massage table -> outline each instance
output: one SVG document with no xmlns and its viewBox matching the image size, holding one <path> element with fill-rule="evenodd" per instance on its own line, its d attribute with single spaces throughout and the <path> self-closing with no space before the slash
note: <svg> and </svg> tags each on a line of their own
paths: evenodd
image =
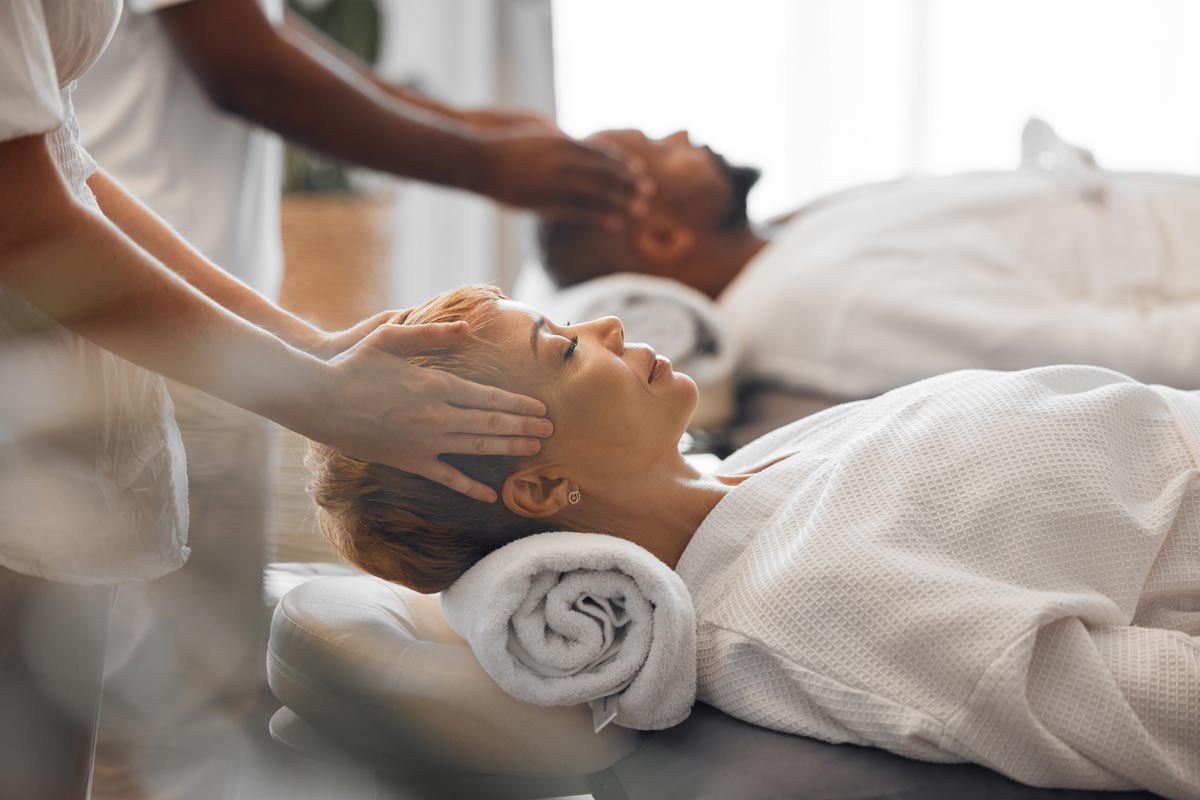
<svg viewBox="0 0 1200 800">
<path fill-rule="evenodd" d="M 1099 800 L 1154 798 L 1153 794 L 1048 790 L 1022 785 L 980 766 L 923 763 L 874 749 L 824 743 L 751 726 L 699 702 L 686 722 L 667 730 L 644 733 L 610 725 L 596 735 L 588 706 L 544 708 L 521 703 L 505 695 L 482 670 L 467 644 L 445 624 L 437 595 L 424 595 L 338 565 L 275 565 L 268 574 L 268 591 L 281 595 L 273 613 L 267 663 L 269 686 L 283 706 L 270 720 L 271 735 L 278 743 L 310 758 L 352 766 L 373 775 L 378 798 L 523 800 L 589 794 L 599 800 L 741 800 L 893 798 L 911 800 L 953 798 Z"/>
</svg>

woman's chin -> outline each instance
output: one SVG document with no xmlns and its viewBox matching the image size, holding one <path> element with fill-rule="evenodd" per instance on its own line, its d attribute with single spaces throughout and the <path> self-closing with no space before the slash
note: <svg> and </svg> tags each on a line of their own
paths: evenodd
<svg viewBox="0 0 1200 800">
<path fill-rule="evenodd" d="M 699 398 L 699 390 L 697 385 L 691 377 L 684 373 L 672 373 L 671 378 L 679 388 L 681 416 L 684 423 L 682 430 L 686 430 L 689 425 L 697 407 Z"/>
</svg>

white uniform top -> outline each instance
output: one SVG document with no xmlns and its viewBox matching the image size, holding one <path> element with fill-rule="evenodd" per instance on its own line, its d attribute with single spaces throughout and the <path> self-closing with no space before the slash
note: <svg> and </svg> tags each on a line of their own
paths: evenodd
<svg viewBox="0 0 1200 800">
<path fill-rule="evenodd" d="M 1183 177 L 1111 173 L 1093 169 L 1084 183 L 1075 176 L 1029 170 L 917 179 L 859 189 L 823 200 L 790 223 L 731 283 L 719 300 L 745 350 L 744 376 L 779 380 L 796 388 L 849 398 L 870 396 L 934 375 L 963 368 L 1020 369 L 1059 363 L 1088 363 L 1112 368 L 1140 380 L 1200 390 L 1200 215 L 1200 180 Z"/>
<path fill-rule="evenodd" d="M 126 579 L 152 579 L 180 566 L 187 557 L 187 484 L 183 450 L 162 379 L 108 353 L 60 326 L 12 291 L 0 290 L 0 511 L 0 565 L 30 575 L 75 583 L 103 583 Z M 0 4 L 0 141 L 47 132 L 51 154 L 72 194 L 94 209 L 96 202 L 85 182 L 96 166 L 80 145 L 71 100 L 73 84 L 100 54 L 120 12 L 120 0 L 6 0 Z"/>
<path fill-rule="evenodd" d="M 209 259 L 268 297 L 277 296 L 283 263 L 279 215 L 283 147 L 278 136 L 216 109 L 152 12 L 186 0 L 131 0 L 103 56 L 79 83 L 76 105 L 85 146 L 122 185 L 161 216 Z M 265 0 L 260 4 L 273 23 L 283 20 L 283 0 Z"/>
<path fill-rule="evenodd" d="M 1143 787 L 1171 798 L 1197 798 L 1200 781 L 1200 395 L 1139 383 L 1099 367 L 1058 366 L 1011 373 L 972 371 L 952 373 L 813 415 L 757 440 L 724 461 L 719 472 L 737 473 L 772 463 L 727 494 L 699 527 L 676 567 L 694 599 L 698 630 L 698 698 L 750 723 L 830 741 L 875 746 L 921 760 L 977 762 L 1033 785 L 1103 789 Z"/>
</svg>

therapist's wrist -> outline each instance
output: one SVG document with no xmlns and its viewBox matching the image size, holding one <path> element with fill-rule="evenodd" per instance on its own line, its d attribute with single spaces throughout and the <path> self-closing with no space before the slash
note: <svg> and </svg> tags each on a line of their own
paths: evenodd
<svg viewBox="0 0 1200 800">
<path fill-rule="evenodd" d="M 319 435 L 334 393 L 334 372 L 326 361 L 317 356 L 280 343 L 280 354 L 265 365 L 260 363 L 254 376 L 243 376 L 247 396 L 237 404 L 250 411 L 309 438 Z"/>
<path fill-rule="evenodd" d="M 458 188 L 485 196 L 493 195 L 496 176 L 493 151 L 490 139 L 484 132 L 475 130 L 465 124 L 457 126 L 462 131 L 459 137 L 460 156 L 458 162 L 460 169 L 454 185 Z"/>
<path fill-rule="evenodd" d="M 276 335 L 292 347 L 296 349 L 323 359 L 327 357 L 323 352 L 328 343 L 330 333 L 296 317 L 294 323 L 288 325 L 286 331 L 276 331 Z"/>
</svg>

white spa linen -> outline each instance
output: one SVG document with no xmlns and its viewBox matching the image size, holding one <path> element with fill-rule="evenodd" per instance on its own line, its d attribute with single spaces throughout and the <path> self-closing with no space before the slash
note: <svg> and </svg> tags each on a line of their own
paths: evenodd
<svg viewBox="0 0 1200 800">
<path fill-rule="evenodd" d="M 717 299 L 745 353 L 743 376 L 846 399 L 870 396 L 934 375 L 963 368 L 1020 369 L 1059 363 L 1089 363 L 1116 369 L 1140 380 L 1200 390 L 1200 200 L 1200 180 L 1184 177 L 1074 169 L 1059 157 L 1055 171 L 1024 170 L 914 179 L 855 189 L 817 202 L 780 230 Z"/>
<path fill-rule="evenodd" d="M 676 574 L 646 550 L 625 540 L 601 534 L 549 532 L 523 538 L 500 548 L 479 561 L 440 596 L 443 614 L 450 627 L 467 641 L 481 666 L 506 693 L 521 701 L 546 706 L 591 703 L 597 732 L 610 722 L 632 729 L 653 730 L 674 726 L 688 717 L 696 691 L 695 620 L 688 592 Z"/>
<path fill-rule="evenodd" d="M 723 462 L 722 473 L 757 472 L 723 498 L 697 531 L 676 568 L 692 594 L 698 626 L 698 699 L 754 724 L 833 742 L 874 746 L 921 760 L 980 763 L 1033 785 L 1102 789 L 1145 788 L 1171 798 L 1200 798 L 1200 525 L 1200 395 L 1136 382 L 1100 367 L 1058 366 L 1013 373 L 966 371 L 940 376 L 867 400 L 832 408 L 763 437 Z"/>
</svg>

